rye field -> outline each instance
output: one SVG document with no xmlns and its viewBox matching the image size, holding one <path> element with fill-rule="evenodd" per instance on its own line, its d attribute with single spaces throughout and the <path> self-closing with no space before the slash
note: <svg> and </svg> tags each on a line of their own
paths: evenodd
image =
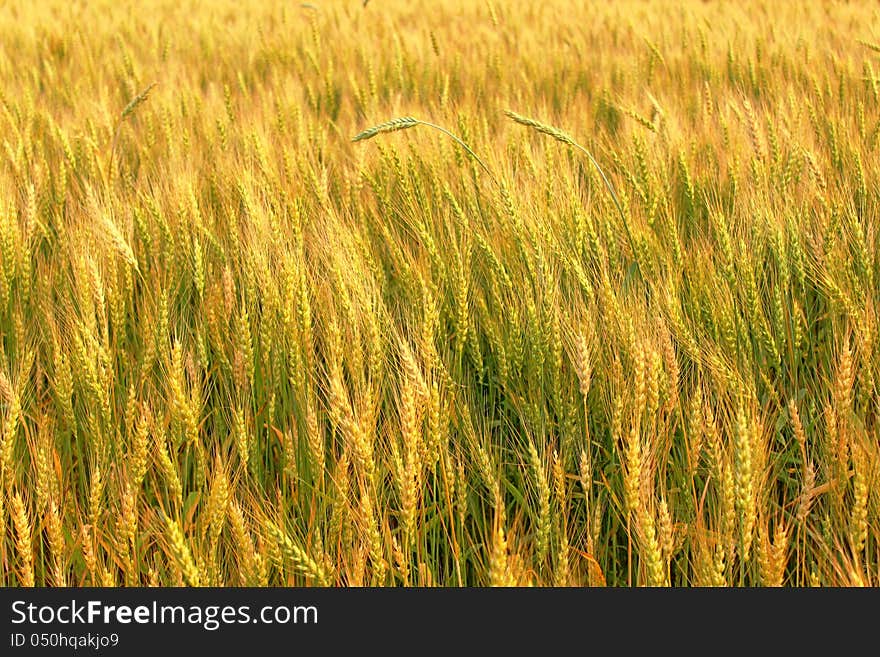
<svg viewBox="0 0 880 657">
<path fill-rule="evenodd" d="M 880 187 L 880 7 L 874 3 L 466 1 L 344 0 L 320 2 L 5 0 L 0 11 L 0 586 L 880 586 Z"/>
</svg>

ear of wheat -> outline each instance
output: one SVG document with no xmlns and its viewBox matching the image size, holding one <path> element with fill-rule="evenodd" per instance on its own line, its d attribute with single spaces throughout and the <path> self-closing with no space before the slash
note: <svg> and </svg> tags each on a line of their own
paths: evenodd
<svg viewBox="0 0 880 657">
<path fill-rule="evenodd" d="M 384 133 L 407 129 L 418 125 L 422 122 L 412 117 L 406 116 L 392 119 L 366 129 L 362 131 L 352 138 L 352 142 L 356 142 L 370 139 L 379 134 Z"/>
<path fill-rule="evenodd" d="M 550 136 L 558 141 L 574 147 L 578 147 L 585 151 L 570 135 L 555 127 L 543 123 L 531 118 L 523 116 L 511 110 L 505 110 L 504 114 L 517 123 L 533 129 L 543 134 Z M 587 152 L 587 156 L 591 155 Z"/>
<path fill-rule="evenodd" d="M 155 87 L 157 83 L 153 82 L 129 102 L 123 110 L 120 118 L 123 120 L 133 113 L 137 108 L 140 105 L 146 101 L 151 90 Z"/>
<path fill-rule="evenodd" d="M 857 39 L 857 43 L 867 48 L 876 52 L 880 52 L 880 45 L 860 39 Z"/>
</svg>

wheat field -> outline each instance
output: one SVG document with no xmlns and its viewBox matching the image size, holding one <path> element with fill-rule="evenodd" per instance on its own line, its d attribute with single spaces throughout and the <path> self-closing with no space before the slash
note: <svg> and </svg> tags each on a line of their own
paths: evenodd
<svg viewBox="0 0 880 657">
<path fill-rule="evenodd" d="M 880 242 L 878 180 L 880 169 L 880 8 L 873 3 L 489 1 L 258 2 L 5 0 L 0 5 L 0 580 L 3 586 L 759 586 L 874 586 L 880 584 Z"/>
</svg>

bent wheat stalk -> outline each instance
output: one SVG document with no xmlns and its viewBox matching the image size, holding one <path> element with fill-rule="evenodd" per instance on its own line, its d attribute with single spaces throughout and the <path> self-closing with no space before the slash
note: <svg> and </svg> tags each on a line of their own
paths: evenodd
<svg viewBox="0 0 880 657">
<path fill-rule="evenodd" d="M 379 134 L 384 133 L 407 129 L 420 125 L 435 129 L 445 134 L 451 138 L 465 150 L 482 168 L 496 185 L 498 185 L 498 181 L 486 165 L 468 145 L 461 139 L 446 129 L 438 125 L 408 116 L 395 118 L 390 120 L 363 130 L 352 138 L 352 142 L 364 141 L 372 138 Z"/>
<path fill-rule="evenodd" d="M 558 141 L 575 148 L 584 153 L 598 172 L 613 201 L 616 208 L 621 217 L 626 233 L 628 242 L 640 274 L 641 270 L 638 263 L 638 257 L 628 220 L 612 185 L 601 167 L 590 151 L 581 145 L 565 132 L 555 127 L 540 122 L 534 119 L 523 116 L 508 109 L 504 114 L 517 123 L 533 129 L 540 133 L 547 135 Z"/>
</svg>

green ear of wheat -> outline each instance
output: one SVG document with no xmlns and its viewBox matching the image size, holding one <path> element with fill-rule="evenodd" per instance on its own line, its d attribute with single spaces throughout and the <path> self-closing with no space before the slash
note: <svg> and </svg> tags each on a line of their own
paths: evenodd
<svg viewBox="0 0 880 657">
<path fill-rule="evenodd" d="M 153 82 L 129 102 L 123 110 L 120 118 L 123 120 L 133 113 L 137 107 L 147 100 L 150 92 L 156 85 L 158 83 Z"/>
<path fill-rule="evenodd" d="M 503 113 L 515 122 L 538 131 L 540 133 L 550 136 L 560 142 L 582 149 L 572 137 L 558 128 L 542 123 L 534 119 L 523 116 L 508 109 Z"/>
<path fill-rule="evenodd" d="M 363 130 L 352 138 L 352 142 L 364 141 L 372 138 L 379 134 L 397 131 L 411 128 L 420 125 L 428 127 L 439 131 L 445 134 L 451 138 L 464 149 L 482 168 L 497 185 L 498 181 L 486 165 L 466 143 L 458 137 L 446 129 L 442 127 L 432 123 L 420 120 L 410 116 L 398 117 Z"/>
<path fill-rule="evenodd" d="M 410 128 L 420 124 L 421 122 L 413 117 L 407 116 L 392 119 L 364 130 L 351 139 L 354 142 L 371 139 L 377 135 L 383 133 L 396 131 Z"/>
</svg>

